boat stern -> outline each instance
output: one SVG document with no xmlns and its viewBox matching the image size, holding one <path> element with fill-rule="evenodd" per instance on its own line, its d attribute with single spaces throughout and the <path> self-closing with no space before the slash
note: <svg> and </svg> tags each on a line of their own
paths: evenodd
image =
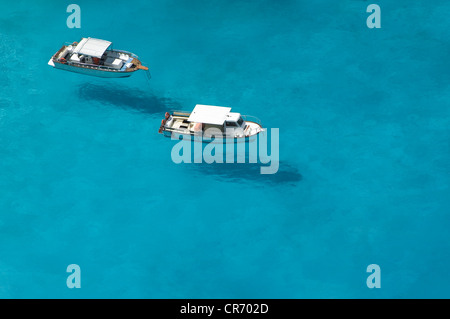
<svg viewBox="0 0 450 319">
<path fill-rule="evenodd" d="M 160 127 L 158 131 L 158 133 L 162 134 L 165 130 L 166 126 L 166 123 L 171 120 L 171 115 L 167 112 L 165 113 L 165 117 L 166 118 L 162 119 Z M 165 133 L 164 135 L 166 135 Z"/>
</svg>

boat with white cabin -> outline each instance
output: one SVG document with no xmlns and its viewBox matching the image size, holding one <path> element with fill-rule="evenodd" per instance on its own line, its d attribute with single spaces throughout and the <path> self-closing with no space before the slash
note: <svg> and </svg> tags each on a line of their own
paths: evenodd
<svg viewBox="0 0 450 319">
<path fill-rule="evenodd" d="M 190 137 L 194 141 L 210 142 L 212 139 L 221 138 L 227 141 L 246 142 L 253 137 L 266 130 L 262 126 L 260 120 L 255 117 L 239 114 L 241 113 L 232 112 L 230 107 L 203 105 L 197 104 L 192 112 L 178 111 L 166 112 L 165 117 L 162 121 L 159 132 L 165 136 L 178 139 Z"/>
<path fill-rule="evenodd" d="M 63 45 L 52 57 L 49 61 L 48 64 L 56 68 L 69 71 L 100 77 L 111 78 L 128 77 L 138 70 L 143 70 L 148 71 L 148 67 L 143 66 L 137 55 L 128 51 L 112 49 L 112 42 L 88 37 L 89 38 L 82 38 L 80 42 L 75 42 Z"/>
</svg>

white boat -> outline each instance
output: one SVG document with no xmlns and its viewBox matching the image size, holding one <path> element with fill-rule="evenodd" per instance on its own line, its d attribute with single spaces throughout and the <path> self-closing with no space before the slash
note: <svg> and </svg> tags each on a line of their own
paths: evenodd
<svg viewBox="0 0 450 319">
<path fill-rule="evenodd" d="M 189 137 L 195 141 L 209 142 L 212 140 L 220 137 L 227 142 L 233 140 L 237 142 L 247 142 L 251 137 L 255 136 L 264 130 L 259 119 L 246 115 L 242 115 L 239 113 L 231 112 L 231 108 L 227 107 L 206 105 L 196 105 L 192 112 L 178 111 L 174 111 L 171 113 L 166 112 L 165 117 L 162 121 L 159 132 L 165 136 L 179 139 Z"/>
<path fill-rule="evenodd" d="M 128 77 L 138 70 L 143 70 L 148 71 L 148 68 L 142 65 L 137 55 L 127 51 L 112 49 L 112 42 L 108 41 L 88 37 L 90 38 L 82 38 L 80 42 L 74 42 L 70 44 L 63 45 L 52 57 L 47 64 L 59 69 L 95 76 L 111 78 Z"/>
</svg>

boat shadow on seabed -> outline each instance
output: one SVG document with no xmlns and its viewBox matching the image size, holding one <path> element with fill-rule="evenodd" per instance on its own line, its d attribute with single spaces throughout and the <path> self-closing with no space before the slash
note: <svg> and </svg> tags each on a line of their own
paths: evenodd
<svg viewBox="0 0 450 319">
<path fill-rule="evenodd" d="M 227 180 L 231 182 L 244 181 L 250 181 L 259 182 L 260 186 L 275 185 L 285 185 L 294 186 L 303 179 L 298 169 L 280 160 L 278 171 L 274 174 L 261 174 L 260 170 L 262 165 L 259 163 L 214 163 L 210 164 L 204 163 L 192 164 L 190 165 L 203 174 L 214 175 L 226 181 Z"/>
<path fill-rule="evenodd" d="M 175 101 L 169 98 L 161 98 L 139 89 L 125 87 L 125 88 L 110 87 L 91 83 L 87 83 L 79 86 L 79 96 L 83 99 L 93 101 L 97 101 L 103 104 L 112 105 L 125 109 L 131 109 L 131 110 L 147 114 L 164 114 L 164 112 L 171 108 L 180 108 L 180 105 Z"/>
</svg>

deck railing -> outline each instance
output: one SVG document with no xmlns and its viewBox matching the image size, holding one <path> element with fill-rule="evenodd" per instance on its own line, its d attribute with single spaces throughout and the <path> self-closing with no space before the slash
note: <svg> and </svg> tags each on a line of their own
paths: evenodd
<svg viewBox="0 0 450 319">
<path fill-rule="evenodd" d="M 189 116 L 191 112 L 180 110 L 172 110 L 172 115 L 175 116 L 180 116 L 189 117 Z"/>
<path fill-rule="evenodd" d="M 118 52 L 130 55 L 133 59 L 134 58 L 138 59 L 139 57 L 135 54 L 131 52 L 123 50 L 119 50 L 115 49 L 111 51 Z"/>
</svg>

